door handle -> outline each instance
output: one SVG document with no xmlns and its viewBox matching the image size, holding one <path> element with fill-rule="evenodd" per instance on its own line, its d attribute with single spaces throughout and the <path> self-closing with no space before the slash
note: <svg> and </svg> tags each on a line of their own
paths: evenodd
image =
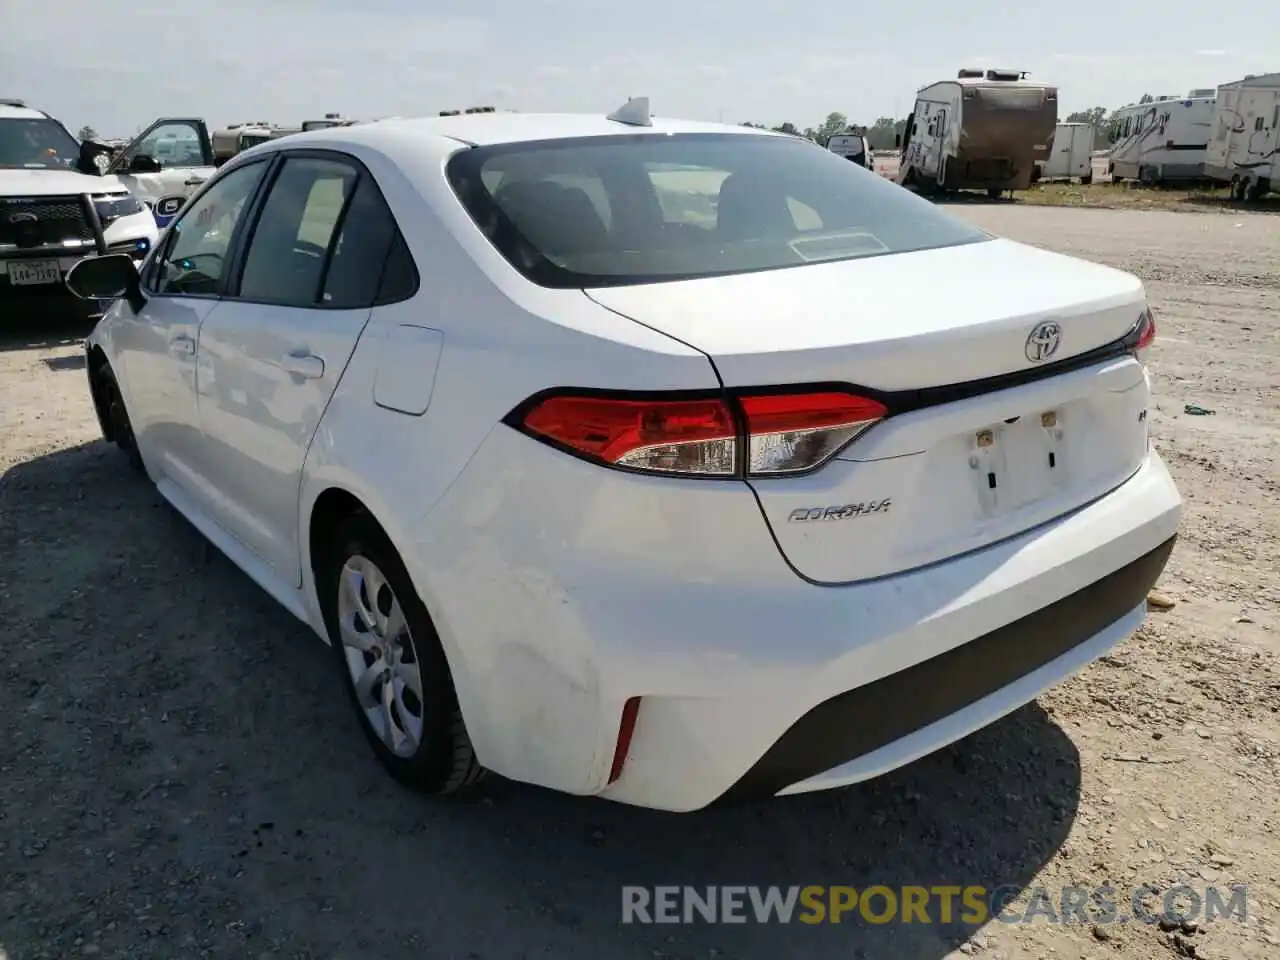
<svg viewBox="0 0 1280 960">
<path fill-rule="evenodd" d="M 316 379 L 323 376 L 325 366 L 322 358 L 309 353 L 291 353 L 284 356 L 280 362 L 281 369 L 290 374 L 306 379 Z"/>
<path fill-rule="evenodd" d="M 196 341 L 191 337 L 184 335 L 176 335 L 170 339 L 169 343 L 172 350 L 180 355 L 189 356 L 194 356 L 196 352 Z"/>
<path fill-rule="evenodd" d="M 184 181 L 184 186 L 197 186 L 203 184 L 206 180 L 203 178 L 191 178 Z"/>
</svg>

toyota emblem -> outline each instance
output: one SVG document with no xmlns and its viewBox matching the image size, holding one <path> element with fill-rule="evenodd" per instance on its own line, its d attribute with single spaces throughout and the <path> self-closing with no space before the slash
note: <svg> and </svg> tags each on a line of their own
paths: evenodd
<svg viewBox="0 0 1280 960">
<path fill-rule="evenodd" d="M 1025 354 L 1028 360 L 1033 363 L 1040 363 L 1048 360 L 1055 355 L 1059 348 L 1061 341 L 1062 333 L 1060 325 L 1053 321 L 1045 321 L 1036 325 L 1027 337 L 1025 344 Z"/>
</svg>

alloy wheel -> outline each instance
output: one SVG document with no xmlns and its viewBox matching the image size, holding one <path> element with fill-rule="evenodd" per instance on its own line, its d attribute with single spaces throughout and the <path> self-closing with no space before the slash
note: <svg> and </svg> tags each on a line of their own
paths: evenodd
<svg viewBox="0 0 1280 960">
<path fill-rule="evenodd" d="M 412 757 L 418 750 L 423 738 L 423 689 L 420 665 L 413 639 L 401 605 L 382 570 L 367 557 L 357 555 L 349 558 L 342 568 L 338 583 L 338 623 L 343 655 L 351 677 L 357 701 L 373 731 L 393 755 L 404 758 Z"/>
</svg>

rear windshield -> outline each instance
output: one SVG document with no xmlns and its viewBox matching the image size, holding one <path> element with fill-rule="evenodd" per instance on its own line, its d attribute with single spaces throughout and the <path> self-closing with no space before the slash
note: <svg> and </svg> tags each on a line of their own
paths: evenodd
<svg viewBox="0 0 1280 960">
<path fill-rule="evenodd" d="M 808 141 L 795 138 L 736 134 L 640 134 L 477 147 L 454 155 L 446 170 L 452 187 L 480 229 L 513 266 L 538 285 L 563 288 L 625 285 L 740 273 L 945 247 L 990 239 L 988 235 L 870 171 Z"/>
</svg>

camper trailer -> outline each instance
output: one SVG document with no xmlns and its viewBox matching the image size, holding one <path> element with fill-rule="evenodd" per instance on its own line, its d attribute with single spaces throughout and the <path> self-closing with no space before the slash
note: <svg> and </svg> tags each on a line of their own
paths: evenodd
<svg viewBox="0 0 1280 960">
<path fill-rule="evenodd" d="M 338 113 L 326 113 L 323 119 L 302 121 L 301 130 L 306 131 L 325 129 L 354 125 L 357 121 L 343 117 Z"/>
<path fill-rule="evenodd" d="M 275 126 L 264 121 L 233 124 L 213 132 L 211 139 L 215 166 L 220 167 L 233 157 L 246 150 L 275 138 L 277 134 Z"/>
<path fill-rule="evenodd" d="M 1113 180 L 1135 180 L 1149 184 L 1203 179 L 1211 125 L 1215 107 L 1216 91 L 1211 89 L 1192 90 L 1184 100 L 1165 95 L 1145 104 L 1133 104 L 1117 110 L 1113 116 L 1108 138 L 1111 144 L 1108 160 L 1108 170 Z"/>
<path fill-rule="evenodd" d="M 912 112 L 907 118 L 898 183 L 921 190 L 985 190 L 993 197 L 1005 191 L 1028 189 L 1032 181 L 1037 160 L 1046 161 L 1057 120 L 1058 102 L 1056 85 L 1031 81 L 1025 71 L 961 69 L 956 79 L 940 81 L 919 89 Z"/>
<path fill-rule="evenodd" d="M 1280 173 L 1280 72 L 1262 75 L 1253 75 L 1218 87 L 1205 166 L 1205 176 L 1230 184 L 1233 198 L 1254 202 L 1276 188 Z"/>
<path fill-rule="evenodd" d="M 852 128 L 844 133 L 831 136 L 827 144 L 827 149 L 833 153 L 868 169 L 873 169 L 873 158 L 864 130 L 857 128 Z"/>
<path fill-rule="evenodd" d="M 1040 180 L 1064 180 L 1075 179 L 1084 184 L 1092 183 L 1092 157 L 1097 127 L 1090 123 L 1080 122 L 1063 122 L 1057 124 L 1050 147 L 1051 151 L 1047 160 L 1036 162 Z"/>
</svg>

